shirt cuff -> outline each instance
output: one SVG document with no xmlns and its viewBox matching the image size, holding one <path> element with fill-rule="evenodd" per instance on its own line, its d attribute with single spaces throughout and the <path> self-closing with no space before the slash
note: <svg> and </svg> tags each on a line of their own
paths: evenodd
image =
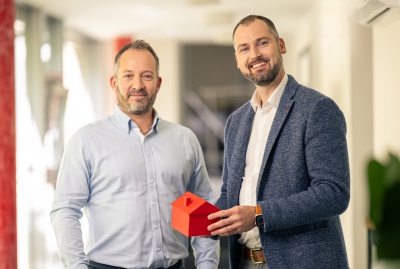
<svg viewBox="0 0 400 269">
<path fill-rule="evenodd" d="M 208 261 L 203 261 L 205 262 L 202 262 L 197 265 L 197 269 L 218 269 L 218 265 L 216 263 Z"/>
</svg>

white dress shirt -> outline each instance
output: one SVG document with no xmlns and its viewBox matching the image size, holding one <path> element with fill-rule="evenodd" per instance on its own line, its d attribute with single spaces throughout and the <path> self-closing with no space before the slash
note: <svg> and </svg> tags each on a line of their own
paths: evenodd
<svg viewBox="0 0 400 269">
<path fill-rule="evenodd" d="M 250 102 L 252 107 L 255 111 L 255 115 L 253 120 L 251 134 L 246 154 L 246 161 L 245 170 L 240 192 L 239 205 L 255 206 L 257 205 L 256 196 L 257 198 L 256 191 L 260 170 L 267 141 L 274 118 L 282 95 L 288 80 L 286 73 L 281 82 L 274 91 L 265 103 L 261 107 L 261 100 L 257 88 L 255 91 Z M 249 248 L 261 248 L 259 229 L 256 227 L 249 231 L 242 233 L 241 237 L 237 241 Z"/>
</svg>

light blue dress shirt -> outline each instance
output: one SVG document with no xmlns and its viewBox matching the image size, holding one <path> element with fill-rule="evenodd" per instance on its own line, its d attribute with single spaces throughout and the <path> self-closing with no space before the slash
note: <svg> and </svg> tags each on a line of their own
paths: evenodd
<svg viewBox="0 0 400 269">
<path fill-rule="evenodd" d="M 188 128 L 162 120 L 156 114 L 152 130 L 144 137 L 135 123 L 116 106 L 114 114 L 106 119 L 90 124 L 76 132 L 69 142 L 62 159 L 51 214 L 52 225 L 54 229 L 61 259 L 66 268 L 87 269 L 88 259 L 104 264 L 126 268 L 146 268 L 169 267 L 179 260 L 188 256 L 188 238 L 171 227 L 171 203 L 187 191 L 193 193 L 213 203 L 213 196 L 200 145 L 194 133 Z M 210 239 L 194 237 L 191 242 L 195 255 L 197 268 L 206 269 L 216 269 L 219 262 L 219 242 Z M 85 251 L 79 219 L 83 216 L 82 207 L 89 222 L 89 235 Z"/>
</svg>

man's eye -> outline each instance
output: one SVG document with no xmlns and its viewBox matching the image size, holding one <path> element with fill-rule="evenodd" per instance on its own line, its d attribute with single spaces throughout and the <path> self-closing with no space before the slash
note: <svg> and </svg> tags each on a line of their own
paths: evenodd
<svg viewBox="0 0 400 269">
<path fill-rule="evenodd" d="M 133 76 L 131 74 L 128 74 L 124 75 L 124 78 L 131 78 Z"/>
<path fill-rule="evenodd" d="M 144 75 L 143 77 L 146 79 L 151 79 L 153 77 L 150 75 Z"/>
<path fill-rule="evenodd" d="M 244 52 L 248 50 L 248 48 L 246 47 L 244 47 L 239 50 L 240 52 Z"/>
<path fill-rule="evenodd" d="M 265 41 L 261 41 L 260 43 L 259 41 L 259 46 L 263 46 L 267 44 L 267 42 Z"/>
</svg>

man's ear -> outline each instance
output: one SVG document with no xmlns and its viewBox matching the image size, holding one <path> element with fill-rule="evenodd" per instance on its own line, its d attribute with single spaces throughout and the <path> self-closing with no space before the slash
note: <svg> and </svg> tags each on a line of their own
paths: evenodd
<svg viewBox="0 0 400 269">
<path fill-rule="evenodd" d="M 285 54 L 287 52 L 284 40 L 281 38 L 280 39 L 279 37 L 278 44 L 281 54 Z"/>
<path fill-rule="evenodd" d="M 118 91 L 117 90 L 117 80 L 115 76 L 114 75 L 110 77 L 110 84 L 114 92 Z"/>
<path fill-rule="evenodd" d="M 158 77 L 157 80 L 156 92 L 158 93 L 159 90 L 161 86 L 162 82 L 162 78 L 160 77 Z"/>
</svg>

